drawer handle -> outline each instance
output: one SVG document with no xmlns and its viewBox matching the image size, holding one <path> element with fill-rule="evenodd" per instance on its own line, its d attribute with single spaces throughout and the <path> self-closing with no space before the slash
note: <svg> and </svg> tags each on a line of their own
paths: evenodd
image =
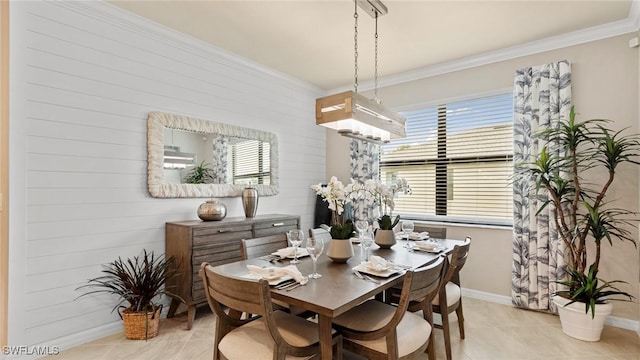
<svg viewBox="0 0 640 360">
<path fill-rule="evenodd" d="M 283 223 L 275 223 L 271 225 L 274 227 L 282 226 L 285 224 Z"/>
</svg>

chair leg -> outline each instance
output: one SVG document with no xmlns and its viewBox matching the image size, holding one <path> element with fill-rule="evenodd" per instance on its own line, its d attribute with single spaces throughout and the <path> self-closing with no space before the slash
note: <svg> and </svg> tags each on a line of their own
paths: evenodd
<svg viewBox="0 0 640 360">
<path fill-rule="evenodd" d="M 435 347 L 434 334 L 433 327 L 428 342 L 428 346 L 426 350 L 426 351 L 428 355 L 428 359 L 431 360 L 435 360 L 436 358 Z"/>
<path fill-rule="evenodd" d="M 450 331 L 449 317 L 446 307 L 442 309 L 446 311 L 441 312 L 442 322 L 443 333 L 445 344 L 446 352 L 446 356 L 447 360 L 452 360 L 451 348 Z"/>
<path fill-rule="evenodd" d="M 457 318 L 458 318 L 458 322 L 460 337 L 461 339 L 465 339 L 464 322 L 463 309 L 461 299 L 460 302 L 456 310 Z"/>
</svg>

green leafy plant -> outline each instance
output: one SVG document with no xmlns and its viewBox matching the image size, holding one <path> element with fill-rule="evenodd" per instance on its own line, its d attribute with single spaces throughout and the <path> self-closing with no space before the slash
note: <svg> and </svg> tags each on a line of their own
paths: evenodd
<svg viewBox="0 0 640 360">
<path fill-rule="evenodd" d="M 344 223 L 345 224 L 337 223 L 333 224 L 330 229 L 330 233 L 333 239 L 350 239 L 354 233 L 353 224 L 351 219 L 347 219 Z"/>
<path fill-rule="evenodd" d="M 629 294 L 622 291 L 613 285 L 615 283 L 627 283 L 622 281 L 613 281 L 607 282 L 597 278 L 594 264 L 592 264 L 587 274 L 578 271 L 574 269 L 568 269 L 569 279 L 562 281 L 557 281 L 557 283 L 567 286 L 570 290 L 562 290 L 555 293 L 571 300 L 567 305 L 577 302 L 581 302 L 585 304 L 585 314 L 591 309 L 592 315 L 592 319 L 595 315 L 595 305 L 604 303 L 607 300 L 631 301 L 633 297 Z M 614 298 L 611 296 L 624 296 L 625 299 Z"/>
<path fill-rule="evenodd" d="M 392 222 L 392 219 L 390 215 L 385 214 L 381 216 L 381 217 L 377 219 L 379 227 L 382 230 L 391 230 L 398 224 L 400 220 L 400 216 L 398 214 Z"/>
<path fill-rule="evenodd" d="M 163 255 L 156 257 L 153 252 L 148 253 L 145 249 L 142 255 L 124 260 L 120 257 L 111 263 L 104 265 L 103 276 L 89 279 L 88 283 L 75 289 L 93 288 L 97 290 L 88 291 L 80 296 L 98 293 L 104 293 L 117 295 L 119 300 L 112 310 L 121 309 L 129 309 L 136 312 L 155 312 L 158 306 L 154 301 L 161 294 L 175 295 L 166 291 L 165 284 L 167 279 L 176 275 L 176 263 L 173 257 L 167 259 Z M 126 302 L 129 306 L 123 306 Z"/>
<path fill-rule="evenodd" d="M 599 282 L 597 276 L 601 259 L 601 244 L 604 239 L 613 246 L 613 238 L 630 242 L 637 246 L 628 228 L 637 223 L 636 214 L 628 210 L 612 208 L 605 201 L 606 194 L 614 180 L 619 165 L 626 163 L 639 165 L 637 159 L 640 153 L 640 145 L 637 135 L 623 136 L 621 131 L 614 132 L 604 126 L 610 120 L 598 119 L 576 122 L 574 108 L 571 108 L 569 119 L 561 119 L 555 127 L 541 132 L 536 135 L 547 142 L 533 162 L 523 165 L 525 173 L 532 177 L 536 185 L 536 199 L 540 199 L 539 195 L 548 194 L 548 199 L 538 208 L 537 215 L 548 206 L 552 206 L 552 220 L 555 224 L 559 238 L 563 241 L 569 256 L 567 267 L 568 279 L 557 282 L 568 286 L 568 290 L 557 291 L 557 294 L 586 304 L 586 312 L 591 308 L 593 313 L 594 306 L 614 295 L 623 295 L 631 300 L 632 296 L 619 290 L 611 285 L 622 281 Z M 587 179 L 586 171 L 592 174 L 599 169 L 606 170 L 607 176 L 603 183 L 597 183 L 592 175 Z M 588 256 L 588 240 L 593 241 L 595 248 L 595 257 L 587 272 Z"/>
<path fill-rule="evenodd" d="M 213 181 L 214 177 L 213 169 L 210 168 L 208 163 L 203 162 L 201 164 L 194 167 L 188 172 L 184 179 L 185 183 L 192 184 L 204 184 Z"/>
</svg>

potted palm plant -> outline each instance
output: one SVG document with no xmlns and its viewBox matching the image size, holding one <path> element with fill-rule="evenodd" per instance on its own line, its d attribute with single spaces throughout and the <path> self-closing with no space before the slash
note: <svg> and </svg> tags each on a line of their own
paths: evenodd
<svg viewBox="0 0 640 360">
<path fill-rule="evenodd" d="M 112 262 L 104 265 L 103 276 L 89 279 L 88 283 L 76 289 L 92 288 L 96 290 L 89 291 L 79 296 L 98 293 L 105 293 L 117 295 L 120 299 L 111 311 L 118 309 L 124 324 L 126 338 L 135 340 L 152 338 L 158 335 L 160 315 L 162 305 L 155 302 L 158 296 L 162 294 L 174 295 L 165 290 L 165 281 L 176 274 L 175 259 L 171 257 L 167 259 L 162 255 L 156 257 L 153 252 L 148 253 L 145 249 L 142 255 L 124 260 L 120 257 Z"/>
<path fill-rule="evenodd" d="M 616 172 L 620 165 L 626 163 L 637 165 L 640 146 L 637 135 L 626 136 L 620 131 L 613 131 L 605 126 L 609 120 L 597 119 L 575 122 L 575 109 L 571 108 L 569 119 L 561 119 L 555 127 L 541 132 L 537 135 L 548 141 L 533 162 L 522 165 L 526 174 L 532 176 L 537 187 L 537 196 L 546 191 L 548 198 L 538 209 L 538 213 L 547 206 L 551 206 L 557 232 L 568 253 L 566 278 L 557 282 L 565 287 L 556 293 L 553 300 L 557 306 L 564 332 L 573 337 L 589 341 L 599 340 L 606 316 L 612 311 L 610 300 L 630 301 L 633 296 L 621 290 L 616 286 L 622 281 L 603 281 L 597 277 L 600 265 L 603 240 L 613 245 L 614 240 L 628 241 L 637 246 L 628 228 L 636 223 L 636 214 L 630 211 L 613 207 L 606 199 L 606 195 L 615 178 Z M 605 170 L 607 175 L 603 182 L 595 182 L 594 175 L 599 170 Z M 588 247 L 594 247 L 593 260 L 589 259 Z M 587 180 L 587 171 L 590 176 Z"/>
<path fill-rule="evenodd" d="M 213 169 L 209 167 L 209 164 L 203 161 L 198 165 L 194 166 L 187 174 L 184 179 L 185 183 L 192 184 L 205 184 L 211 182 L 214 178 Z"/>
</svg>

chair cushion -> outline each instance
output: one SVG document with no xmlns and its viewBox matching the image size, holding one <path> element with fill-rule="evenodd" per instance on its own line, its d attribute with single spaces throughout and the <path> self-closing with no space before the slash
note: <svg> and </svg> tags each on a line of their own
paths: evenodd
<svg viewBox="0 0 640 360">
<path fill-rule="evenodd" d="M 447 307 L 451 306 L 460 300 L 461 296 L 461 290 L 459 286 L 452 282 L 448 282 L 445 287 L 446 294 L 447 298 Z M 439 305 L 439 295 L 437 295 L 432 302 L 433 305 Z"/>
<path fill-rule="evenodd" d="M 334 323 L 340 326 L 354 330 L 363 331 L 373 331 L 381 328 L 387 324 L 396 311 L 396 307 L 374 300 L 369 300 L 334 319 Z M 409 312 L 406 312 L 397 327 L 398 353 L 400 357 L 405 356 L 415 351 L 427 342 L 431 333 L 432 329 L 430 324 L 420 316 Z M 387 354 L 386 337 L 368 341 L 349 339 L 347 340 L 372 349 L 383 354 Z"/>
<path fill-rule="evenodd" d="M 218 347 L 220 351 L 226 358 L 231 360 L 236 359 L 244 360 L 248 358 L 259 360 L 272 360 L 273 356 L 273 350 L 275 343 L 270 335 L 262 318 L 260 318 L 233 330 L 224 337 L 220 342 Z M 294 346 L 306 346 L 318 343 L 318 329 L 317 324 L 295 316 L 279 311 L 274 311 L 275 320 L 282 337 L 290 344 Z M 311 357 L 301 357 L 287 356 L 286 359 L 308 359 Z"/>
</svg>

